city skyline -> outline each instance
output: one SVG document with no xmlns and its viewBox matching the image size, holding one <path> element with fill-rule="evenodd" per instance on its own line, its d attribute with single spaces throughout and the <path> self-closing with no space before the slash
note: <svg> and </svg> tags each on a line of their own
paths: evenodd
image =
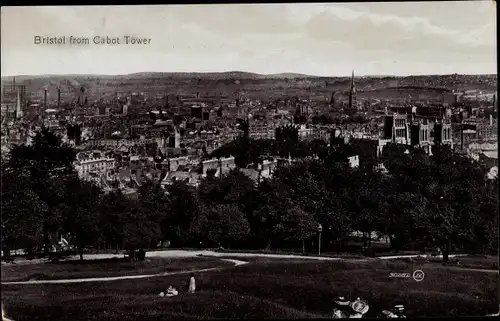
<svg viewBox="0 0 500 321">
<path fill-rule="evenodd" d="M 465 2 L 361 3 L 319 4 L 221 5 L 131 6 L 109 7 L 100 6 L 74 7 L 2 7 L 2 76 L 83 74 L 102 75 L 122 75 L 141 72 L 216 72 L 239 71 L 263 74 L 296 73 L 314 76 L 338 77 L 349 76 L 354 68 L 356 76 L 394 76 L 452 74 L 496 74 L 496 29 L 495 2 L 491 1 Z M 150 45 L 35 45 L 32 40 L 37 36 L 123 37 L 125 35 L 151 39 Z M 28 21 L 21 26 L 18 21 Z"/>
</svg>

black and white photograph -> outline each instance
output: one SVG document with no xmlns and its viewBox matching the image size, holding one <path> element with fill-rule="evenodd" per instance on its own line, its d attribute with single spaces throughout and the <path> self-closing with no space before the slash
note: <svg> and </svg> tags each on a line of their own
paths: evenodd
<svg viewBox="0 0 500 321">
<path fill-rule="evenodd" d="M 499 317 L 499 258 L 497 34 L 496 1 L 462 1 L 297 3 L 213 3 L 157 5 L 5 6 L 1 8 L 1 296 L 2 320 L 84 321 L 93 320 L 119 321 L 187 319 L 295 319 Z"/>
</svg>

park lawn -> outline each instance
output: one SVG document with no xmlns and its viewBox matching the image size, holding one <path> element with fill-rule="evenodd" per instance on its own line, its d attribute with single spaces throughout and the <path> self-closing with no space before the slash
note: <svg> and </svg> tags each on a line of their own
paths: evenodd
<svg viewBox="0 0 500 321">
<path fill-rule="evenodd" d="M 224 253 L 234 253 L 257 254 L 264 254 L 281 255 L 308 256 L 318 256 L 318 252 L 307 252 L 303 253 L 299 250 L 291 251 L 293 250 L 243 250 L 221 249 L 214 249 L 213 252 Z M 367 258 L 363 255 L 358 253 L 330 252 L 322 252 L 319 256 L 326 257 L 353 259 L 360 259 Z"/>
<path fill-rule="evenodd" d="M 225 259 L 231 259 L 249 262 L 250 263 L 254 263 L 258 264 L 263 263 L 278 263 L 282 264 L 285 259 L 287 264 L 302 263 L 311 261 L 311 259 L 303 258 L 288 258 L 286 259 L 273 257 L 257 256 L 233 256 L 229 255 L 225 256 L 225 255 L 218 258 Z"/>
<path fill-rule="evenodd" d="M 315 261 L 293 262 L 257 262 L 222 270 L 196 274 L 198 292 L 192 295 L 186 294 L 188 276 L 175 275 L 136 280 L 125 280 L 97 283 L 25 285 L 2 285 L 3 303 L 8 316 L 16 320 L 140 320 L 228 318 L 313 318 L 330 317 L 335 296 L 343 295 L 352 298 L 359 296 L 368 299 L 371 308 L 366 316 L 374 316 L 383 309 L 390 308 L 396 304 L 405 304 L 408 317 L 483 316 L 498 310 L 498 275 L 473 271 L 449 270 L 430 267 L 423 268 L 426 275 L 422 282 L 417 282 L 412 279 L 398 279 L 388 277 L 391 272 L 411 272 L 421 267 L 420 263 L 395 262 L 377 260 L 368 262 L 319 262 Z M 180 296 L 173 298 L 159 298 L 158 293 L 165 290 L 170 284 L 180 290 Z"/>
<path fill-rule="evenodd" d="M 497 256 L 472 255 L 454 258 L 450 258 L 450 265 L 459 266 L 457 267 L 476 269 L 481 269 L 498 270 L 499 266 L 499 257 Z"/>
<path fill-rule="evenodd" d="M 455 257 L 451 257 L 447 263 L 447 266 L 454 267 L 470 269 L 498 270 L 499 264 L 499 257 L 490 255 L 467 255 L 465 256 Z M 427 262 L 433 264 L 437 264 L 442 263 L 442 258 L 437 257 L 433 258 L 423 258 L 408 258 L 396 259 L 393 261 L 418 262 Z"/>
<path fill-rule="evenodd" d="M 193 270 L 217 267 L 229 267 L 235 264 L 216 258 L 204 257 L 182 258 L 170 258 L 148 257 L 142 262 L 134 262 L 121 258 L 76 261 L 62 261 L 58 263 L 47 263 L 14 265 L 6 265 L 2 266 L 2 282 L 38 280 L 70 279 L 85 278 L 108 277 L 123 276 L 145 274 L 155 274 L 167 272 L 172 272 L 184 270 Z"/>
</svg>

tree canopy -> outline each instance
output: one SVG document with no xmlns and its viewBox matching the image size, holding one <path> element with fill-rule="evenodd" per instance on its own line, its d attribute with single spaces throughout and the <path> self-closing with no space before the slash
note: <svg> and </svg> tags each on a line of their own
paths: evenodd
<svg viewBox="0 0 500 321">
<path fill-rule="evenodd" d="M 371 158 L 370 162 L 383 162 L 389 173 L 382 173 L 367 164 L 351 169 L 345 162 L 346 154 L 359 153 L 357 145 L 328 146 L 322 141 L 305 142 L 283 139 L 276 142 L 241 139 L 213 152 L 220 157 L 234 155 L 239 158 L 240 165 L 257 162 L 263 154 L 279 155 L 290 150 L 297 154 L 322 156 L 305 158 L 276 168 L 271 178 L 260 180 L 257 184 L 237 169 L 221 177 L 207 176 L 196 189 L 183 182 L 176 182 L 164 189 L 155 181 L 144 182 L 134 199 L 117 190 L 105 194 L 97 185 L 80 180 L 73 169 L 74 151 L 46 128 L 36 134 L 33 146 L 14 146 L 9 159 L 2 161 L 2 241 L 5 250 L 23 247 L 34 254 L 43 244 L 45 252 L 59 235 L 70 235 L 72 244 L 82 253 L 86 248 L 104 246 L 129 250 L 154 247 L 160 241 L 170 241 L 172 246 L 217 246 L 247 248 L 281 248 L 315 240 L 319 223 L 323 228 L 322 239 L 326 245 L 341 249 L 354 231 L 364 233 L 364 247 L 371 247 L 371 232 L 387 236 L 394 250 L 440 246 L 445 253 L 458 249 L 484 253 L 497 251 L 498 233 L 498 180 L 488 180 L 484 169 L 476 162 L 455 153 L 445 146 L 434 146 L 431 157 L 419 150 L 395 145 L 386 147 L 382 159 Z"/>
</svg>

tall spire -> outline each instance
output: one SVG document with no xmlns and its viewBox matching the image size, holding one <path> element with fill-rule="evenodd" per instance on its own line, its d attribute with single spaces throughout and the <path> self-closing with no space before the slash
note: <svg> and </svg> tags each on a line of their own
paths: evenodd
<svg viewBox="0 0 500 321">
<path fill-rule="evenodd" d="M 18 88 L 17 91 L 16 108 L 16 115 L 18 119 L 22 118 L 23 117 L 23 113 L 21 101 L 21 97 L 20 88 Z"/>
<path fill-rule="evenodd" d="M 352 72 L 351 86 L 349 94 L 349 107 L 350 109 L 354 107 L 353 106 L 356 100 L 356 91 L 354 81 L 354 69 Z"/>
</svg>

